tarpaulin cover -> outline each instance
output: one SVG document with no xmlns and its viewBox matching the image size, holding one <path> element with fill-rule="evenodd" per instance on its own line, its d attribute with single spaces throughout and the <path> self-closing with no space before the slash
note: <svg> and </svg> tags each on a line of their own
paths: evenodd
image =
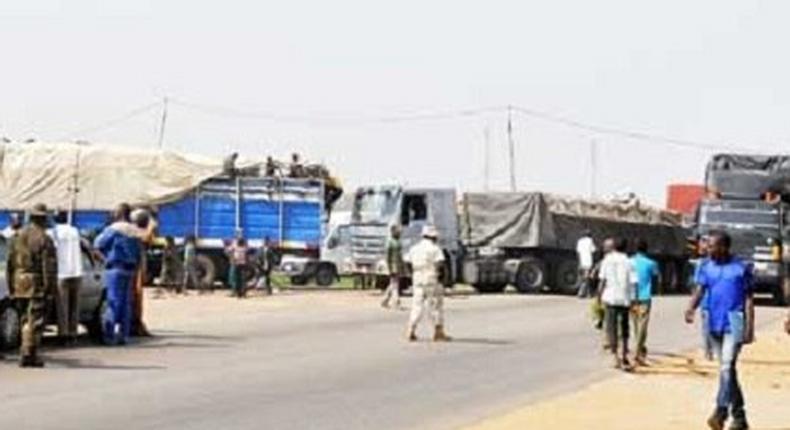
<svg viewBox="0 0 790 430">
<path fill-rule="evenodd" d="M 222 172 L 222 162 L 218 159 L 172 152 L 118 146 L 68 143 L 35 143 L 27 144 L 10 143 L 0 146 L 0 209 L 26 210 L 37 203 L 44 203 L 51 207 L 70 208 L 75 201 L 75 208 L 82 210 L 109 210 L 122 202 L 133 204 L 153 204 L 175 199 L 194 188 L 201 182 Z"/>
<path fill-rule="evenodd" d="M 681 216 L 675 213 L 644 206 L 637 202 L 628 204 L 604 202 L 562 197 L 543 193 L 466 193 L 462 203 L 462 233 L 464 242 L 471 246 L 486 246 L 508 248 L 533 248 L 540 247 L 570 250 L 575 250 L 576 243 L 585 230 L 589 230 L 597 241 L 610 237 L 643 238 L 648 241 L 652 253 L 679 256 L 685 252 L 686 232 L 681 226 Z"/>
<path fill-rule="evenodd" d="M 757 155 L 717 154 L 712 157 L 706 169 L 706 184 L 709 189 L 719 192 L 722 196 L 759 199 L 765 193 L 770 191 L 785 194 L 790 193 L 790 155 Z"/>
</svg>

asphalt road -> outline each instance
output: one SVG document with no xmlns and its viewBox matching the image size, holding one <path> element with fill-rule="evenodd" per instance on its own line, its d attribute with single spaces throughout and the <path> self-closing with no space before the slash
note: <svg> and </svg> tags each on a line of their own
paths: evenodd
<svg viewBox="0 0 790 430">
<path fill-rule="evenodd" d="M 458 297 L 447 300 L 447 326 L 457 341 L 448 344 L 408 343 L 403 340 L 406 311 L 383 311 L 370 293 L 314 293 L 272 298 L 257 298 L 241 303 L 219 296 L 164 300 L 149 302 L 150 324 L 158 337 L 123 348 L 82 347 L 68 350 L 48 348 L 48 368 L 41 370 L 19 370 L 10 356 L 0 367 L 0 429 L 191 429 L 455 429 L 545 397 L 572 390 L 612 374 L 609 357 L 600 352 L 599 335 L 590 328 L 587 303 L 573 298 L 507 295 Z M 697 328 L 683 325 L 681 315 L 686 298 L 658 299 L 652 321 L 651 352 L 674 352 L 698 345 Z M 763 322 L 780 317 L 781 309 L 759 308 L 758 315 Z"/>
</svg>

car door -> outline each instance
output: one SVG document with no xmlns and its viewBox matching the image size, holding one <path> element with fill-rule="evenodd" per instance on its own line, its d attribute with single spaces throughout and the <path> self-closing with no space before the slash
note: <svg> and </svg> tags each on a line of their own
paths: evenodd
<svg viewBox="0 0 790 430">
<path fill-rule="evenodd" d="M 80 321 L 90 321 L 93 317 L 95 312 L 98 308 L 102 298 L 103 290 L 102 271 L 100 266 L 95 262 L 86 249 L 83 249 L 81 258 L 83 271 L 82 280 L 82 284 L 80 290 Z"/>
</svg>

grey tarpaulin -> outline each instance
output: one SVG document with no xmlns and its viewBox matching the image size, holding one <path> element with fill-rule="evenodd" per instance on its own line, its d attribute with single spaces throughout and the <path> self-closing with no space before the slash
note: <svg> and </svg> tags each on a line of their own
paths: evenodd
<svg viewBox="0 0 790 430">
<path fill-rule="evenodd" d="M 542 193 L 466 193 L 462 202 L 462 238 L 468 246 L 514 247 L 534 248 L 539 247 L 574 250 L 577 241 L 585 230 L 590 230 L 597 241 L 609 237 L 644 238 L 649 242 L 652 253 L 675 256 L 680 256 L 685 252 L 686 232 L 681 226 L 681 218 L 678 214 L 644 206 L 638 203 L 630 204 L 613 203 L 563 197 Z"/>
<path fill-rule="evenodd" d="M 723 196 L 759 199 L 765 193 L 769 191 L 784 194 L 790 194 L 790 155 L 752 155 L 730 154 L 717 154 L 712 157 L 706 169 L 706 185 L 708 189 L 717 191 Z"/>
</svg>

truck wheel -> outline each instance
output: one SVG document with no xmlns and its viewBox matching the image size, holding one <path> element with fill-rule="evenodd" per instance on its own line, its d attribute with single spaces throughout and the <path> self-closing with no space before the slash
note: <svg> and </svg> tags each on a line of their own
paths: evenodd
<svg viewBox="0 0 790 430">
<path fill-rule="evenodd" d="M 485 283 L 481 283 L 479 284 L 474 284 L 473 287 L 478 293 L 483 294 L 488 294 L 501 293 L 505 291 L 507 284 Z"/>
<path fill-rule="evenodd" d="M 19 347 L 20 333 L 20 316 L 18 310 L 12 305 L 10 301 L 0 304 L 0 349 L 13 349 Z"/>
<path fill-rule="evenodd" d="M 333 265 L 329 264 L 320 264 L 316 272 L 315 276 L 316 282 L 319 286 L 326 287 L 331 285 L 335 282 L 336 278 L 336 271 Z"/>
<path fill-rule="evenodd" d="M 523 294 L 539 292 L 545 284 L 546 276 L 546 270 L 544 262 L 535 258 L 525 258 L 520 264 L 516 275 L 515 284 L 517 290 Z"/>
<path fill-rule="evenodd" d="M 196 258 L 197 268 L 198 282 L 200 282 L 201 286 L 211 288 L 214 284 L 217 278 L 217 265 L 212 258 L 206 255 L 199 254 Z"/>
<path fill-rule="evenodd" d="M 578 292 L 579 272 L 578 264 L 576 260 L 567 258 L 560 260 L 555 267 L 553 279 L 554 279 L 552 287 L 559 293 L 569 295 L 573 295 Z"/>
<path fill-rule="evenodd" d="M 779 306 L 786 306 L 790 304 L 790 278 L 785 278 L 780 286 L 778 286 L 774 292 L 774 303 Z"/>
</svg>

